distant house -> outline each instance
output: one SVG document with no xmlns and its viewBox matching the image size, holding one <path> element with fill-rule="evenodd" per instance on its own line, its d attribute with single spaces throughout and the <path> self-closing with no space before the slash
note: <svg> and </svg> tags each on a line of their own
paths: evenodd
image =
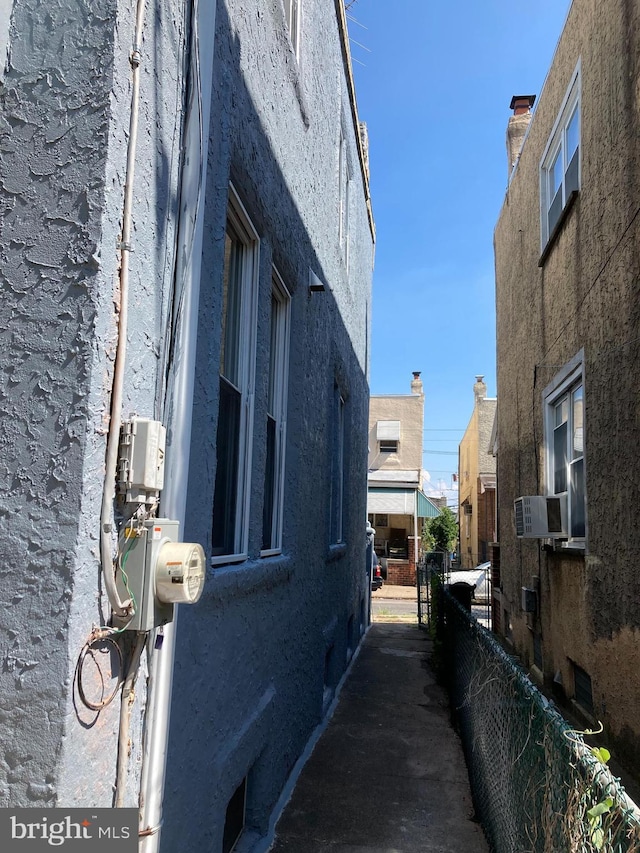
<svg viewBox="0 0 640 853">
<path fill-rule="evenodd" d="M 366 137 L 357 112 L 343 4 L 244 0 L 194 4 L 157 0 L 135 34 L 135 5 L 62 1 L 54 4 L 12 4 L 11 22 L 0 17 L 2 54 L 0 194 L 0 267 L 3 297 L 2 526 L 0 553 L 6 571 L 0 621 L 3 648 L 0 786 L 2 806 L 141 806 L 141 851 L 248 851 L 265 842 L 272 814 L 293 767 L 330 706 L 334 692 L 367 626 L 370 591 L 365 562 L 369 335 L 374 228 L 369 193 Z M 204 587 L 200 601 L 190 606 L 159 602 L 160 572 L 165 598 Z M 191 545 L 180 559 L 159 556 L 169 535 Z"/>
<path fill-rule="evenodd" d="M 587 725 L 601 719 L 614 754 L 637 774 L 640 763 L 640 584 L 636 497 L 640 489 L 638 454 L 638 365 L 640 361 L 640 200 L 638 82 L 640 70 L 640 12 L 638 5 L 602 0 L 574 0 L 534 113 L 528 113 L 533 96 L 513 97 L 512 106 L 519 115 L 509 121 L 529 121 L 523 146 L 509 161 L 509 186 L 495 232 L 498 390 L 498 489 L 502 611 L 500 631 L 537 679 Z"/>
<path fill-rule="evenodd" d="M 496 461 L 490 446 L 496 411 L 496 398 L 486 398 L 487 389 L 482 376 L 477 376 L 474 386 L 474 408 L 468 425 L 459 446 L 459 477 L 460 539 L 459 558 L 461 568 L 468 569 L 490 559 L 490 546 L 496 539 Z"/>
<path fill-rule="evenodd" d="M 419 553 L 423 519 L 437 516 L 440 511 L 423 493 L 421 485 L 424 409 L 424 394 L 419 372 L 413 375 L 410 395 L 375 395 L 370 398 L 369 421 L 369 460 L 367 512 L 369 521 L 375 529 L 375 547 L 378 555 L 387 559 L 388 582 L 403 585 L 416 584 L 416 560 Z"/>
</svg>

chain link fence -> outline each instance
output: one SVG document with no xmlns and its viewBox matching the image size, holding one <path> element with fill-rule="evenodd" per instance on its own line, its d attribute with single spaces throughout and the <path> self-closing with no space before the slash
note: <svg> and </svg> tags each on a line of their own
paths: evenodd
<svg viewBox="0 0 640 853">
<path fill-rule="evenodd" d="M 582 734 L 572 729 L 489 632 L 485 629 L 438 583 L 437 577 L 424 572 L 419 578 L 419 596 L 425 598 L 422 625 L 429 628 L 435 640 L 435 659 L 448 685 L 455 722 L 462 738 L 477 812 L 493 853 L 640 853 L 640 812 L 619 783 L 584 742 Z"/>
</svg>

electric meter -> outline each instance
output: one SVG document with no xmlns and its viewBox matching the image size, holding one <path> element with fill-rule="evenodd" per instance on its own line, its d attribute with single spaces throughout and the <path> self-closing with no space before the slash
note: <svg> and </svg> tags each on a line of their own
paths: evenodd
<svg viewBox="0 0 640 853">
<path fill-rule="evenodd" d="M 119 628 L 141 632 L 148 631 L 172 621 L 174 616 L 174 603 L 192 604 L 198 601 L 203 590 L 205 578 L 205 554 L 200 544 L 179 542 L 179 521 L 163 518 L 146 519 L 140 526 L 130 526 L 124 529 L 121 541 L 116 582 L 122 599 L 132 599 L 134 612 L 122 617 L 113 615 L 113 625 Z"/>
<path fill-rule="evenodd" d="M 168 542 L 163 545 L 158 554 L 155 569 L 156 596 L 162 603 L 185 603 L 192 604 L 198 601 L 202 593 L 205 577 L 205 555 L 202 546 L 194 543 Z"/>
</svg>

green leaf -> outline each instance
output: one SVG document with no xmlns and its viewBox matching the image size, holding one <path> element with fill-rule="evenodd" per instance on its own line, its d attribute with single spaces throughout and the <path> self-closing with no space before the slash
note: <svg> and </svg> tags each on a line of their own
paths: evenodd
<svg viewBox="0 0 640 853">
<path fill-rule="evenodd" d="M 611 757 L 610 751 L 603 747 L 591 747 L 591 750 L 595 757 L 604 764 L 608 764 L 607 763 Z"/>
<path fill-rule="evenodd" d="M 613 799 L 609 797 L 604 800 L 605 801 L 600 802 L 593 807 L 587 811 L 587 816 L 588 815 L 590 819 L 596 819 L 602 815 L 610 811 L 610 810 L 613 805 Z"/>
</svg>

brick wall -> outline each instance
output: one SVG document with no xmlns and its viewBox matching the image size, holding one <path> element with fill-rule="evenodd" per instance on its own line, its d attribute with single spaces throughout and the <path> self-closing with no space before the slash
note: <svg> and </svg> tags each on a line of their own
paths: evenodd
<svg viewBox="0 0 640 853">
<path fill-rule="evenodd" d="M 387 578 L 386 583 L 394 585 L 409 586 L 416 586 L 416 575 L 415 564 L 407 560 L 396 560 L 388 559 L 387 564 Z"/>
</svg>

